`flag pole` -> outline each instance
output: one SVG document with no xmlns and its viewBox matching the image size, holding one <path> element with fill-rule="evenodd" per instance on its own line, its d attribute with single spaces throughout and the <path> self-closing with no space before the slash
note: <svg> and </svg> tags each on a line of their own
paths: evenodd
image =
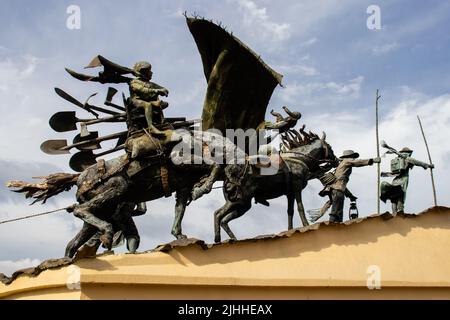
<svg viewBox="0 0 450 320">
<path fill-rule="evenodd" d="M 376 139 L 377 157 L 380 158 L 380 153 L 379 134 L 379 123 L 378 106 L 378 102 L 381 97 L 379 94 L 379 89 L 377 89 L 376 92 L 375 110 L 376 116 Z M 380 214 L 380 184 L 381 164 L 377 163 L 377 214 Z"/>
<path fill-rule="evenodd" d="M 423 137 L 427 152 L 430 165 L 432 165 L 432 161 L 430 153 L 429 148 L 425 134 L 423 128 L 420 117 L 418 115 L 417 117 L 421 131 Z M 434 202 L 434 206 L 437 206 L 437 201 L 435 185 L 433 172 L 433 168 L 430 168 L 430 172 L 431 178 L 432 187 Z"/>
</svg>

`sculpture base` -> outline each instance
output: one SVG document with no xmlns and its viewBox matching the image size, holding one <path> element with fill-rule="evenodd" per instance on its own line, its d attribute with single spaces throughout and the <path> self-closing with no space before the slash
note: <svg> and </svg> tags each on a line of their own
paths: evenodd
<svg viewBox="0 0 450 320">
<path fill-rule="evenodd" d="M 45 267 L 41 266 L 16 273 L 12 279 L 3 279 L 7 284 L 0 284 L 0 298 L 13 299 L 450 299 L 450 257 L 448 249 L 450 245 L 450 208 L 436 207 L 417 215 L 403 214 L 389 220 L 388 214 L 358 219 L 339 225 L 323 223 L 274 235 L 208 246 L 200 240 L 192 239 L 165 244 L 149 252 L 139 254 L 101 255 L 96 258 L 78 258 L 72 263 L 66 260 L 54 260 Z M 59 262 L 65 266 L 57 266 Z"/>
</svg>

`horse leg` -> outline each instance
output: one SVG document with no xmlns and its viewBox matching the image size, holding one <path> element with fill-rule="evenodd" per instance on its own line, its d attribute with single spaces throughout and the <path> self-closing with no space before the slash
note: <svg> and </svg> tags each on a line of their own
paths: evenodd
<svg viewBox="0 0 450 320">
<path fill-rule="evenodd" d="M 136 203 L 123 202 L 117 206 L 112 218 L 122 232 L 127 242 L 127 248 L 130 253 L 135 253 L 138 247 L 140 242 L 140 238 L 139 233 L 135 224 L 132 217 L 133 211 Z"/>
<path fill-rule="evenodd" d="M 80 247 L 86 243 L 93 235 L 95 235 L 98 230 L 93 226 L 85 222 L 82 228 L 72 240 L 70 240 L 66 247 L 65 252 L 65 257 L 68 257 L 73 258 L 76 253 Z"/>
<path fill-rule="evenodd" d="M 123 229 L 122 230 L 127 242 L 127 248 L 130 254 L 131 253 L 136 253 L 140 243 L 140 238 L 136 225 L 131 216 L 126 218 L 126 223 L 127 227 Z"/>
<path fill-rule="evenodd" d="M 234 234 L 231 230 L 229 226 L 229 222 L 244 215 L 251 207 L 251 201 L 245 201 L 245 202 L 233 211 L 227 214 L 223 217 L 222 218 L 220 222 L 221 227 L 223 228 L 232 240 L 236 240 L 236 238 Z"/>
<path fill-rule="evenodd" d="M 229 213 L 229 212 L 234 211 L 234 207 L 236 206 L 236 202 L 232 202 L 228 200 L 227 200 L 224 206 L 214 212 L 214 224 L 215 240 L 214 240 L 216 243 L 221 242 L 220 225 L 220 223 L 223 217 Z"/>
<path fill-rule="evenodd" d="M 303 189 L 299 184 L 295 183 L 294 185 L 294 189 L 293 190 L 297 204 L 297 209 L 303 226 L 307 226 L 310 224 L 309 223 L 306 217 L 304 207 L 302 201 L 302 195 L 301 193 Z"/>
<path fill-rule="evenodd" d="M 86 222 L 98 228 L 103 233 L 100 239 L 105 246 L 110 250 L 111 250 L 113 235 L 113 228 L 111 224 L 97 217 L 92 213 L 104 207 L 107 203 L 117 199 L 124 194 L 127 188 L 127 181 L 122 177 L 114 177 L 107 181 L 102 189 L 98 190 L 98 194 L 88 201 L 76 206 L 74 210 L 74 215 Z"/>
<path fill-rule="evenodd" d="M 288 196 L 287 194 L 287 203 L 288 225 L 288 230 L 294 229 L 293 228 L 293 223 L 294 207 L 294 203 L 295 199 L 293 194 L 289 194 Z"/>
<path fill-rule="evenodd" d="M 176 194 L 175 216 L 172 228 L 171 233 L 174 236 L 178 239 L 187 239 L 186 235 L 182 234 L 182 226 L 181 226 L 187 204 L 190 194 L 189 195 L 190 190 L 186 188 L 182 189 L 178 190 L 177 189 Z"/>
</svg>

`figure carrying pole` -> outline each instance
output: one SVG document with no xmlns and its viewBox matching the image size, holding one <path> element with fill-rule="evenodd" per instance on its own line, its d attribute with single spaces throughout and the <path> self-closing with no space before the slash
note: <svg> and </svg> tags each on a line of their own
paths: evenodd
<svg viewBox="0 0 450 320">
<path fill-rule="evenodd" d="M 435 185 L 434 181 L 433 168 L 434 168 L 431 157 L 428 145 L 426 138 L 421 121 L 420 117 L 418 115 L 417 117 L 421 131 L 425 144 L 429 160 L 430 167 L 430 171 L 432 187 L 434 202 L 434 206 L 437 206 L 437 199 Z"/>
<path fill-rule="evenodd" d="M 390 183 L 383 181 L 380 188 L 381 192 L 380 199 L 385 203 L 390 199 L 392 206 L 392 215 L 394 216 L 398 213 L 403 213 L 406 199 L 406 194 L 409 182 L 409 171 L 415 166 L 419 166 L 425 169 L 434 168 L 434 164 L 428 164 L 415 159 L 411 157 L 413 150 L 407 147 L 405 147 L 399 151 L 389 146 L 385 141 L 381 141 L 381 147 L 388 149 L 388 153 L 392 153 L 397 155 L 398 157 L 391 160 L 391 172 L 382 172 L 380 177 L 393 177 L 392 183 Z"/>
</svg>

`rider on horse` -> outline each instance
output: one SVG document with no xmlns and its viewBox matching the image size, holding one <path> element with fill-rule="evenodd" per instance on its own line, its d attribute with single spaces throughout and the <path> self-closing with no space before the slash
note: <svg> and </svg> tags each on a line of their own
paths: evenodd
<svg viewBox="0 0 450 320">
<path fill-rule="evenodd" d="M 160 118 L 162 110 L 168 106 L 166 102 L 159 100 L 159 96 L 168 96 L 168 90 L 165 88 L 150 81 L 152 78 L 153 73 L 151 69 L 152 68 L 151 64 L 145 61 L 135 63 L 133 69 L 138 76 L 130 81 L 129 85 L 131 102 L 135 106 L 144 110 L 149 132 L 156 136 L 164 136 L 164 133 L 155 127 L 154 115 L 158 113 Z"/>
</svg>

